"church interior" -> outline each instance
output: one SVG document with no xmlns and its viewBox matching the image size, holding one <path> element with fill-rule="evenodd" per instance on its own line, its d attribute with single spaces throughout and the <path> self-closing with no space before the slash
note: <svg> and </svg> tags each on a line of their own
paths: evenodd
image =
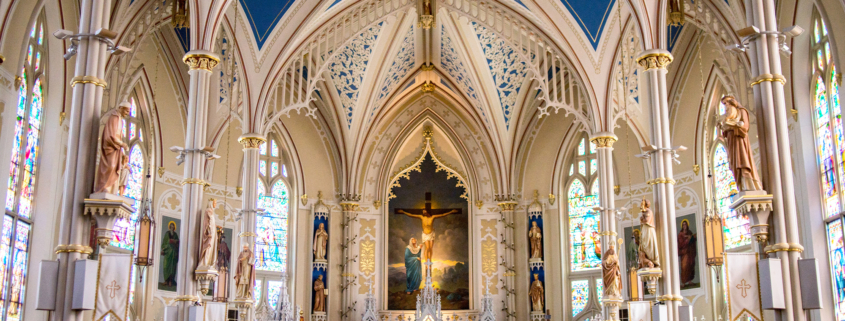
<svg viewBox="0 0 845 321">
<path fill-rule="evenodd" d="M 840 94 L 845 38 L 845 1 L 831 0 L 0 0 L 0 160 L 11 160 L 0 174 L 5 210 L 0 228 L 0 320 L 281 321 L 659 321 L 845 321 L 845 135 Z"/>
</svg>

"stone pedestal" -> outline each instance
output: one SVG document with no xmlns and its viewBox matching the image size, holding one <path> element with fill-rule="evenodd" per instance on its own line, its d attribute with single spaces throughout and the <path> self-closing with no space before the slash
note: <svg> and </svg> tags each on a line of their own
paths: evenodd
<svg viewBox="0 0 845 321">
<path fill-rule="evenodd" d="M 313 312 L 312 315 L 311 320 L 314 321 L 326 321 L 327 319 L 326 312 Z"/>
<path fill-rule="evenodd" d="M 537 312 L 535 311 L 530 313 L 530 320 L 533 321 L 544 321 L 545 319 L 545 313 L 543 312 Z"/>
<path fill-rule="evenodd" d="M 195 271 L 195 280 L 199 281 L 200 287 L 200 291 L 204 296 L 209 292 L 210 288 L 210 283 L 218 277 L 218 272 L 215 267 L 211 266 L 203 265 L 199 265 Z"/>
<path fill-rule="evenodd" d="M 612 296 L 607 296 L 602 298 L 602 304 L 607 308 L 608 316 L 607 315 L 609 321 L 615 321 L 619 320 L 619 310 L 624 300 L 620 297 Z"/>
<path fill-rule="evenodd" d="M 117 219 L 129 219 L 132 214 L 135 210 L 132 206 L 135 200 L 125 197 L 108 193 L 96 193 L 91 195 L 83 201 L 84 207 L 83 215 L 90 215 L 96 220 L 98 227 L 96 230 L 98 243 L 100 247 L 107 247 L 113 238 L 113 232 L 114 224 Z"/>
<path fill-rule="evenodd" d="M 751 233 L 761 245 L 766 246 L 768 238 L 768 221 L 773 209 L 772 203 L 773 199 L 772 195 L 763 190 L 757 191 L 743 191 L 734 196 L 734 201 L 729 207 L 741 215 L 748 215 L 751 219 Z"/>
<path fill-rule="evenodd" d="M 642 268 L 637 271 L 637 276 L 641 278 L 642 280 L 646 282 L 647 288 L 649 294 L 656 294 L 658 282 L 662 275 L 662 270 L 658 268 Z"/>
</svg>

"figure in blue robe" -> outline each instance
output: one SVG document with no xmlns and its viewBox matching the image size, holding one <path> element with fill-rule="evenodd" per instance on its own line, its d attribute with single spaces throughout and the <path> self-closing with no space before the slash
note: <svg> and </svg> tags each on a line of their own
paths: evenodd
<svg viewBox="0 0 845 321">
<path fill-rule="evenodd" d="M 407 247 L 405 253 L 406 282 L 407 286 L 406 293 L 410 294 L 414 291 L 419 289 L 422 280 L 421 265 L 421 252 L 422 246 L 418 245 L 416 238 L 411 238 L 410 243 Z"/>
</svg>

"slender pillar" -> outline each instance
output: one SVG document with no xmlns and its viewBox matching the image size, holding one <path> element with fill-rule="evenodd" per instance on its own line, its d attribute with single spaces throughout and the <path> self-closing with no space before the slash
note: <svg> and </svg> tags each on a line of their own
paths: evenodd
<svg viewBox="0 0 845 321">
<path fill-rule="evenodd" d="M 354 244 L 358 236 L 354 232 L 353 222 L 357 221 L 357 212 L 359 208 L 360 195 L 346 194 L 342 194 L 340 204 L 342 210 L 343 220 L 342 226 L 343 232 L 343 243 L 340 245 L 343 250 L 343 260 L 341 266 L 341 313 L 341 320 L 355 320 L 354 312 L 355 302 L 352 291 L 352 285 L 356 284 L 356 278 L 351 271 L 351 263 L 357 261 L 357 256 L 353 256 L 351 245 Z"/>
<path fill-rule="evenodd" d="M 239 234 L 241 247 L 235 250 L 236 255 L 240 253 L 245 244 L 250 250 L 255 251 L 255 240 L 256 236 L 255 232 L 256 222 L 257 208 L 258 196 L 257 185 L 260 146 L 267 141 L 262 135 L 251 133 L 241 135 L 238 140 L 243 146 L 244 157 L 243 180 L 242 184 L 243 188 L 242 196 L 241 231 Z M 250 286 L 250 295 L 246 297 L 236 295 L 234 302 L 245 320 L 253 320 L 255 301 L 253 287 Z"/>
<path fill-rule="evenodd" d="M 617 261 L 619 256 L 619 249 L 616 242 L 618 237 L 617 230 L 617 221 L 615 205 L 615 196 L 613 189 L 615 184 L 613 172 L 612 161 L 613 143 L 617 141 L 617 137 L 613 133 L 607 132 L 601 132 L 590 138 L 590 141 L 596 145 L 599 179 L 599 194 L 600 206 L 602 207 L 600 219 L 601 239 L 602 248 L 606 251 L 612 246 L 616 251 L 616 255 Z M 621 295 L 622 287 L 620 282 L 618 297 L 611 296 L 612 293 L 607 293 L 608 284 L 604 284 L 604 291 L 602 306 L 603 320 L 615 321 L 619 319 L 619 308 L 622 302 Z M 607 259 L 603 252 L 602 261 Z M 621 269 L 620 271 L 620 281 L 621 283 Z"/>
<path fill-rule="evenodd" d="M 506 270 L 504 277 L 504 284 L 507 298 L 506 305 L 506 320 L 512 321 L 516 320 L 517 311 L 517 307 L 515 295 L 516 282 L 515 263 L 516 260 L 514 251 L 515 247 L 514 242 L 515 238 L 514 231 L 515 227 L 514 218 L 514 211 L 518 204 L 515 197 L 506 195 L 498 198 L 499 202 L 498 205 L 505 227 L 501 242 L 505 245 L 505 251 L 500 264 L 504 266 Z"/>
<path fill-rule="evenodd" d="M 793 182 L 793 171 L 788 132 L 787 113 L 783 87 L 787 80 L 782 74 L 778 40 L 778 36 L 773 34 L 762 34 L 753 40 L 749 50 L 752 69 L 752 84 L 755 100 L 755 105 L 763 116 L 761 120 L 765 142 L 764 162 L 768 165 L 768 187 L 773 197 L 773 244 L 766 247 L 764 252 L 776 255 L 781 261 L 786 309 L 776 311 L 782 321 L 801 321 L 805 320 L 800 291 L 800 278 L 798 274 L 797 261 L 803 249 L 799 239 L 796 203 Z M 778 33 L 776 8 L 773 0 L 746 0 L 746 19 L 748 24 L 758 27 L 762 32 Z"/>
<path fill-rule="evenodd" d="M 650 110 L 650 125 L 651 143 L 656 149 L 650 153 L 650 161 L 652 168 L 652 179 L 647 182 L 653 187 L 655 215 L 657 219 L 658 235 L 658 243 L 662 245 L 661 259 L 662 279 L 658 300 L 665 301 L 669 311 L 669 321 L 679 320 L 678 307 L 683 298 L 680 294 L 679 269 L 677 255 L 677 229 L 675 221 L 675 204 L 673 170 L 673 162 L 674 152 L 671 144 L 667 86 L 666 82 L 667 66 L 673 61 L 673 56 L 667 51 L 659 49 L 645 51 L 638 59 L 638 63 L 644 70 L 645 86 L 647 90 L 643 92 L 646 104 Z"/>
<path fill-rule="evenodd" d="M 175 300 L 178 304 L 180 319 L 188 320 L 188 308 L 199 300 L 198 289 L 194 274 L 198 259 L 200 212 L 202 208 L 203 189 L 207 183 L 203 179 L 205 175 L 205 156 L 198 152 L 206 146 L 207 117 L 209 92 L 212 71 L 219 63 L 219 58 L 210 52 L 196 50 L 190 52 L 184 56 L 183 60 L 189 67 L 190 82 L 188 90 L 188 113 L 186 134 L 185 138 L 184 173 L 182 184 L 182 193 L 183 199 L 180 232 L 181 245 L 179 251 L 179 262 L 177 270 L 177 296 Z"/>
<path fill-rule="evenodd" d="M 61 223 L 59 229 L 59 243 L 56 249 L 60 263 L 57 290 L 56 310 L 52 314 L 52 320 L 61 321 L 82 321 L 82 310 L 71 310 L 73 296 L 74 268 L 72 262 L 85 258 L 92 250 L 83 237 L 88 225 L 88 220 L 83 217 L 83 201 L 92 192 L 97 152 L 97 143 L 99 128 L 99 118 L 101 114 L 103 91 L 106 85 L 104 80 L 107 48 L 107 44 L 92 38 L 81 38 L 79 42 L 78 53 L 76 57 L 74 78 L 71 83 L 73 89 L 69 122 L 68 148 L 63 181 L 63 197 L 61 205 Z M 110 21 L 108 11 L 111 7 L 111 0 L 81 0 L 80 5 L 80 18 L 78 32 L 84 34 L 92 34 L 101 28 L 109 28 Z"/>
</svg>

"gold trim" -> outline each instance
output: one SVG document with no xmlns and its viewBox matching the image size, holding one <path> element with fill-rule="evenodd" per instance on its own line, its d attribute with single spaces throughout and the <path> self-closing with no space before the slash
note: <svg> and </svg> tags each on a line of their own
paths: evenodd
<svg viewBox="0 0 845 321">
<path fill-rule="evenodd" d="M 419 18 L 419 26 L 423 29 L 427 30 L 431 29 L 434 23 L 434 16 L 432 15 L 421 15 Z"/>
<path fill-rule="evenodd" d="M 237 235 L 240 237 L 255 237 L 258 235 L 253 232 L 242 232 Z"/>
<path fill-rule="evenodd" d="M 344 212 L 356 211 L 359 210 L 359 205 L 358 203 L 348 202 L 343 202 L 339 204 Z"/>
<path fill-rule="evenodd" d="M 424 64 L 419 68 L 423 71 L 431 71 L 435 69 L 435 66 L 432 64 Z"/>
<path fill-rule="evenodd" d="M 427 83 L 422 84 L 421 89 L 423 93 L 430 93 L 435 91 L 436 87 L 433 83 L 429 82 L 425 82 Z"/>
<path fill-rule="evenodd" d="M 647 181 L 648 186 L 649 185 L 662 184 L 671 184 L 673 185 L 677 182 L 673 179 L 669 178 L 657 178 Z"/>
<path fill-rule="evenodd" d="M 590 139 L 590 142 L 593 142 L 596 146 L 598 148 L 612 148 L 613 143 L 617 141 L 617 138 L 612 136 L 598 136 Z"/>
<path fill-rule="evenodd" d="M 673 61 L 673 56 L 668 53 L 650 53 L 642 56 L 637 59 L 637 63 L 641 66 L 647 71 L 653 69 L 666 69 L 669 64 Z"/>
<path fill-rule="evenodd" d="M 753 80 L 750 84 L 751 87 L 755 86 L 764 82 L 779 82 L 783 85 L 787 84 L 786 83 L 786 79 L 783 75 L 777 74 L 761 74 Z"/>
<path fill-rule="evenodd" d="M 262 137 L 253 136 L 249 136 L 247 137 L 242 137 L 238 138 L 238 142 L 242 145 L 244 149 L 258 149 L 261 145 L 262 144 L 266 142 L 266 139 Z"/>
<path fill-rule="evenodd" d="M 59 245 L 55 247 L 55 254 L 66 253 L 79 253 L 87 255 L 93 253 L 93 249 L 86 245 L 71 244 L 69 245 Z"/>
<path fill-rule="evenodd" d="M 190 70 L 204 70 L 210 72 L 220 63 L 220 59 L 212 55 L 201 53 L 187 53 L 183 58 L 183 62 L 188 65 Z"/>
<path fill-rule="evenodd" d="M 616 232 L 612 231 L 606 231 L 599 234 L 602 236 L 618 236 L 618 234 Z"/>
<path fill-rule="evenodd" d="M 181 186 L 183 186 L 187 184 L 190 184 L 205 185 L 203 186 L 208 185 L 204 180 L 195 178 L 184 178 L 180 183 Z"/>
<path fill-rule="evenodd" d="M 497 203 L 498 207 L 500 207 L 501 211 L 511 211 L 515 210 L 518 204 L 519 203 L 513 202 L 504 202 L 500 203 Z"/>
<path fill-rule="evenodd" d="M 77 76 L 72 78 L 71 83 L 71 87 L 75 87 L 76 84 L 92 84 L 100 87 L 105 89 L 107 87 L 107 83 L 102 79 L 92 76 Z"/>
<path fill-rule="evenodd" d="M 200 299 L 196 296 L 190 295 L 180 295 L 182 296 L 178 296 L 172 301 L 177 302 L 181 302 L 185 301 L 198 302 L 199 300 Z"/>
</svg>

